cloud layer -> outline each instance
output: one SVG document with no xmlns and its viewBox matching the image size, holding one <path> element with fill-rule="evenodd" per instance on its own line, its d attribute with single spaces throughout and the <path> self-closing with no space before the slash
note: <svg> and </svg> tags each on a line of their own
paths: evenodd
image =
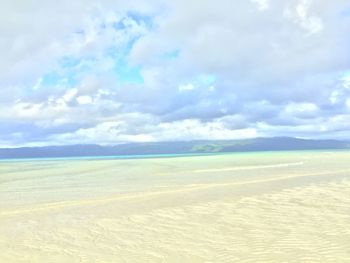
<svg viewBox="0 0 350 263">
<path fill-rule="evenodd" d="M 126 3 L 122 1 L 60 1 L 56 3 L 14 0 L 4 2 L 0 11 L 0 71 L 0 146 L 39 145 L 86 143 L 112 144 L 127 141 L 153 141 L 205 139 L 233 139 L 262 136 L 294 136 L 310 138 L 327 138 L 350 139 L 350 3 L 345 0 L 326 1 L 298 0 L 241 0 L 233 2 L 226 0 L 211 1 L 207 0 L 179 1 L 158 0 L 148 1 L 137 0 Z"/>
</svg>

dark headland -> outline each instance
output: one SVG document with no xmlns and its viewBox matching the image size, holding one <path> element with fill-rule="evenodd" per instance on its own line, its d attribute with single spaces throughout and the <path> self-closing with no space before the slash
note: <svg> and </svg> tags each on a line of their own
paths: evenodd
<svg viewBox="0 0 350 263">
<path fill-rule="evenodd" d="M 43 147 L 2 148 L 0 148 L 0 159 L 27 158 L 45 158 L 68 157 L 105 156 L 139 155 L 160 154 L 187 154 L 237 152 L 264 151 L 281 151 L 304 150 L 333 150 L 350 149 L 350 142 L 337 140 L 314 140 L 285 137 L 275 137 L 271 138 L 261 138 L 237 140 L 207 141 L 187 141 L 165 142 L 130 143 L 118 144 L 112 146 L 90 145 L 47 146 Z"/>
</svg>

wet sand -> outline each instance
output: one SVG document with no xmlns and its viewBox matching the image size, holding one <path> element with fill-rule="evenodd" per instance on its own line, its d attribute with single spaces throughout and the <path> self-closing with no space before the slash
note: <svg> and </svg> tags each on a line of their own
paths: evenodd
<svg viewBox="0 0 350 263">
<path fill-rule="evenodd" d="M 0 162 L 0 262 L 350 262 L 350 152 L 319 152 L 246 153 L 213 156 L 126 160 L 75 160 Z"/>
</svg>

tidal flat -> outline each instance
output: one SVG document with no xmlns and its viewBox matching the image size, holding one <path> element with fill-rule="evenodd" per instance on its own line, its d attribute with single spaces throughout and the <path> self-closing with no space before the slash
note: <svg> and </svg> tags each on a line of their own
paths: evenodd
<svg viewBox="0 0 350 263">
<path fill-rule="evenodd" d="M 137 159 L 92 159 L 30 160 L 0 161 L 0 263 L 20 262 L 191 262 L 350 262 L 350 151 L 296 151 L 285 152 L 240 153 L 206 156 L 195 156 Z"/>
</svg>

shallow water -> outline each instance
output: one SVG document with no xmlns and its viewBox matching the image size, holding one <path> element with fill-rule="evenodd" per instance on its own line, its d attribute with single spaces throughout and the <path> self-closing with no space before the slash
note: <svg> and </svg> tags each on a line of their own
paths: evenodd
<svg viewBox="0 0 350 263">
<path fill-rule="evenodd" d="M 349 262 L 350 255 L 350 152 L 307 151 L 302 152 L 282 152 L 229 154 L 213 156 L 192 156 L 172 158 L 125 159 L 92 159 L 24 161 L 0 161 L 0 262 L 211 262 Z"/>
</svg>

